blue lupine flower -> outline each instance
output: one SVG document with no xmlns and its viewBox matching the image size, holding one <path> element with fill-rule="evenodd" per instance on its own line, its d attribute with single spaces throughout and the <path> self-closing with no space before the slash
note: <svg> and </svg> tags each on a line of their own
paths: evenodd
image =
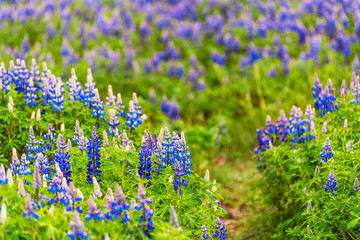
<svg viewBox="0 0 360 240">
<path fill-rule="evenodd" d="M 31 175 L 32 173 L 32 172 L 28 166 L 30 165 L 30 161 L 27 158 L 25 154 L 24 153 L 21 157 L 20 163 L 20 167 L 18 169 L 18 175 Z"/>
<path fill-rule="evenodd" d="M 351 83 L 351 87 L 352 93 L 350 94 L 356 98 L 354 100 L 353 98 L 350 102 L 350 104 L 356 104 L 354 103 L 360 104 L 360 90 L 359 77 L 357 76 L 356 75 L 354 71 L 353 74 Z"/>
<path fill-rule="evenodd" d="M 95 126 L 93 126 L 92 131 L 92 137 L 89 141 L 86 148 L 87 148 L 87 153 L 89 161 L 88 165 L 87 166 L 87 181 L 89 184 L 93 184 L 93 179 L 91 178 L 95 177 L 99 183 L 101 182 L 100 175 L 101 177 L 101 172 L 100 165 L 101 167 L 100 156 L 100 140 L 98 139 L 98 135 L 97 135 Z"/>
<path fill-rule="evenodd" d="M 81 193 L 79 194 L 76 188 L 75 187 L 73 182 L 70 182 L 69 186 L 70 187 L 66 188 L 66 191 L 64 195 L 60 200 L 61 203 L 66 207 L 66 211 L 68 212 L 75 211 L 80 213 L 84 212 L 83 211 L 81 206 L 76 206 L 77 201 L 78 202 L 82 202 L 83 201 L 83 197 Z"/>
<path fill-rule="evenodd" d="M 216 51 L 212 51 L 211 56 L 211 58 L 212 62 L 220 66 L 225 66 L 226 64 L 226 58 L 225 56 L 220 54 Z"/>
<path fill-rule="evenodd" d="M 27 146 L 26 153 L 27 151 L 27 160 L 35 162 L 34 161 L 36 160 L 36 156 L 38 152 L 40 152 L 41 149 L 40 148 L 38 145 L 39 142 L 35 139 L 33 128 L 34 127 L 30 126 L 29 131 L 29 144 L 25 145 Z"/>
<path fill-rule="evenodd" d="M 332 83 L 330 79 L 329 80 L 327 86 L 321 92 L 319 96 L 320 108 L 322 110 L 321 112 L 321 116 L 323 116 L 328 112 L 333 112 L 336 108 L 337 110 L 337 105 L 334 104 L 335 99 L 336 101 L 336 96 L 333 94 L 335 90 L 336 89 L 332 88 Z"/>
<path fill-rule="evenodd" d="M 337 182 L 337 181 L 335 177 L 334 170 L 332 170 L 327 179 L 327 181 L 325 185 L 325 191 L 330 190 L 331 190 L 332 195 L 336 194 L 333 192 L 335 191 L 338 189 Z"/>
<path fill-rule="evenodd" d="M 54 97 L 52 93 L 55 91 L 53 85 L 52 87 L 51 77 L 51 73 L 49 69 L 46 74 L 44 72 L 43 75 L 43 84 L 44 82 L 42 89 L 42 105 L 45 106 L 48 104 L 51 104 L 52 102 L 53 97 Z"/>
<path fill-rule="evenodd" d="M 108 97 L 105 98 L 106 100 L 107 101 L 105 106 L 107 107 L 112 106 L 114 106 L 116 104 L 116 100 L 117 100 L 116 96 L 114 96 L 112 86 L 110 85 L 108 85 Z"/>
<path fill-rule="evenodd" d="M 70 221 L 70 227 L 74 229 L 72 229 L 68 231 L 66 236 L 73 240 L 80 239 L 88 239 L 87 233 L 82 229 L 80 228 L 83 228 L 85 224 L 82 222 L 81 222 L 79 214 L 76 210 L 73 214 L 72 219 L 71 223 Z"/>
<path fill-rule="evenodd" d="M 95 95 L 93 99 L 93 103 L 92 103 L 91 107 L 93 110 L 91 112 L 93 117 L 98 119 L 97 120 L 97 122 L 100 118 L 102 120 L 106 119 L 103 117 L 105 116 L 103 102 L 100 98 L 99 94 L 97 89 L 95 89 Z"/>
<path fill-rule="evenodd" d="M 74 128 L 74 135 L 72 139 L 72 141 L 77 142 L 79 141 L 80 135 L 80 125 L 78 120 L 76 120 Z"/>
<path fill-rule="evenodd" d="M 38 214 L 35 211 L 35 204 L 33 200 L 31 199 L 29 194 L 27 194 L 25 201 L 25 210 L 23 212 L 23 216 L 24 216 L 30 220 L 33 218 L 35 219 L 39 219 L 40 218 Z"/>
<path fill-rule="evenodd" d="M 39 70 L 39 66 L 36 64 L 36 60 L 34 59 L 32 59 L 32 64 L 30 68 L 30 72 L 29 75 L 30 79 L 32 79 L 34 86 L 36 89 L 38 91 L 42 89 L 40 85 L 39 84 L 43 82 L 41 78 L 40 77 L 41 74 Z"/>
<path fill-rule="evenodd" d="M 153 140 L 150 134 L 145 131 L 145 135 L 144 140 L 141 145 L 141 149 L 139 153 L 139 163 L 138 172 L 141 178 L 145 179 L 150 180 L 152 179 L 151 175 L 152 169 L 152 154 Z M 147 186 L 150 186 L 150 182 L 149 182 Z"/>
<path fill-rule="evenodd" d="M 9 163 L 9 168 L 11 169 L 13 176 L 14 174 L 16 179 L 16 174 L 18 174 L 18 171 L 20 166 L 20 162 L 18 158 L 16 149 L 14 148 L 13 147 L 12 154 L 12 160 L 10 164 Z"/>
<path fill-rule="evenodd" d="M 3 164 L 0 164 L 0 184 L 6 184 L 4 185 L 8 184 L 8 180 L 6 172 L 4 167 Z"/>
<path fill-rule="evenodd" d="M 316 109 L 321 108 L 321 106 L 320 95 L 323 89 L 322 85 L 318 77 L 317 73 L 315 73 L 315 77 L 314 79 L 315 85 L 312 86 L 313 92 L 313 94 L 312 94 L 315 101 L 314 106 Z"/>
<path fill-rule="evenodd" d="M 49 122 L 48 127 L 48 133 L 45 134 L 43 138 L 44 140 L 48 140 L 48 143 L 45 144 L 44 149 L 46 151 L 52 151 L 54 149 L 55 139 L 57 136 L 56 131 L 55 133 L 55 128 Z M 50 163 L 51 165 L 51 162 Z"/>
<path fill-rule="evenodd" d="M 348 91 L 346 85 L 346 81 L 347 80 L 343 79 L 340 90 L 339 95 L 340 93 L 340 96 L 344 98 L 345 96 Z"/>
<path fill-rule="evenodd" d="M 174 154 L 174 142 L 170 141 L 171 135 L 167 127 L 165 127 L 164 135 L 163 139 L 164 138 L 161 144 L 162 144 L 161 153 L 161 163 L 159 167 L 162 168 L 166 168 L 169 164 L 171 165 L 175 163 Z"/>
<path fill-rule="evenodd" d="M 81 84 L 78 82 L 77 81 L 77 77 L 74 69 L 71 69 L 71 77 L 67 83 L 66 84 L 69 88 L 69 96 L 70 94 L 69 100 L 72 101 L 76 101 L 74 100 L 81 101 L 83 96 Z"/>
<path fill-rule="evenodd" d="M 126 114 L 124 111 L 125 107 L 126 106 L 122 105 L 123 104 L 121 95 L 122 94 L 118 93 L 116 98 L 116 102 L 114 107 L 119 111 L 119 114 L 116 114 L 121 116 L 124 117 L 126 116 Z"/>
<path fill-rule="evenodd" d="M 43 180 L 44 176 L 46 180 L 51 180 L 50 169 L 49 162 L 46 156 L 42 153 L 38 153 L 37 156 L 36 161 L 36 165 L 39 169 L 39 171 L 42 177 L 41 177 Z"/>
<path fill-rule="evenodd" d="M 130 132 L 139 126 L 142 122 L 142 121 L 139 117 L 139 112 L 135 109 L 135 105 L 132 100 L 131 102 L 130 100 L 129 105 L 129 111 L 127 115 L 127 119 L 125 124 L 130 127 Z"/>
<path fill-rule="evenodd" d="M 39 98 L 36 96 L 37 90 L 34 85 L 33 80 L 30 78 L 28 82 L 26 83 L 25 94 L 25 105 L 29 106 L 30 107 L 37 107 L 38 103 L 35 101 Z"/>
<path fill-rule="evenodd" d="M 307 125 L 305 124 L 306 122 L 305 120 L 301 119 L 301 109 L 295 106 L 293 106 L 290 113 L 291 116 L 289 120 L 290 124 L 290 133 L 293 135 L 292 142 L 305 142 L 307 138 L 307 137 L 305 134 L 309 129 Z"/>
<path fill-rule="evenodd" d="M 102 211 L 101 209 L 97 209 L 97 206 L 93 199 L 90 196 L 88 203 L 88 205 L 89 211 L 85 217 L 85 220 L 88 221 L 94 219 L 95 219 L 99 221 L 103 220 L 104 216 L 102 215 Z"/>
<path fill-rule="evenodd" d="M 324 161 L 324 163 L 328 163 L 328 162 L 333 156 L 333 154 L 330 141 L 328 137 L 324 144 L 323 148 L 324 152 L 323 150 L 320 154 L 321 158 L 321 165 Z"/>
<path fill-rule="evenodd" d="M 202 225 L 201 229 L 203 233 L 202 238 L 207 239 L 211 238 L 210 237 L 208 234 L 207 229 L 205 225 Z"/>
<path fill-rule="evenodd" d="M 72 181 L 71 178 L 71 165 L 70 156 L 69 152 L 65 152 L 65 149 L 67 149 L 67 145 L 64 138 L 62 134 L 59 134 L 57 141 L 57 144 L 59 148 L 57 153 L 55 153 L 55 161 L 59 166 L 63 174 L 67 181 L 67 183 L 70 183 Z"/>
<path fill-rule="evenodd" d="M 126 196 L 123 192 L 121 187 L 116 183 L 115 184 L 115 192 L 113 195 L 110 187 L 108 190 L 108 192 L 105 197 L 106 205 L 103 206 L 106 208 L 111 210 L 105 213 L 105 217 L 110 220 L 112 220 L 120 218 L 122 214 L 122 220 L 123 222 L 127 222 L 131 220 L 128 210 L 130 209 L 130 205 L 129 204 L 125 202 Z M 115 195 L 116 199 L 113 199 Z"/>
<path fill-rule="evenodd" d="M 152 209 L 147 206 L 153 203 L 152 202 L 150 198 L 144 198 L 146 192 L 143 187 L 141 183 L 138 183 L 138 192 L 137 199 L 140 200 L 141 206 L 140 204 L 141 208 L 140 208 L 135 209 L 138 210 L 136 211 L 143 210 L 143 214 L 140 216 L 139 221 L 140 222 L 145 224 L 142 229 L 145 235 L 149 238 L 151 237 L 150 232 L 151 231 L 155 229 L 154 223 L 152 218 L 154 214 Z"/>
<path fill-rule="evenodd" d="M 113 109 L 109 109 L 109 120 L 108 124 L 110 127 L 107 131 L 109 135 L 116 135 L 120 133 L 119 129 L 116 127 L 119 126 L 121 122 L 117 121 L 118 117 L 115 113 L 115 110 Z"/>
<path fill-rule="evenodd" d="M 66 191 L 65 187 L 62 185 L 63 181 L 63 174 L 60 168 L 56 162 L 55 163 L 56 174 L 52 179 L 52 180 L 49 185 L 48 191 L 56 195 L 56 199 L 52 198 L 47 202 L 50 204 L 56 203 L 60 202 L 63 196 L 63 195 Z"/>
<path fill-rule="evenodd" d="M 217 229 L 214 234 L 213 237 L 218 238 L 221 240 L 223 240 L 227 239 L 227 238 L 226 234 L 227 230 L 222 221 L 218 218 L 217 219 L 215 228 Z"/>
<path fill-rule="evenodd" d="M 7 72 L 7 71 L 3 62 L 1 62 L 0 65 L 0 81 L 1 81 L 3 85 L 3 89 L 4 89 L 6 94 L 10 91 L 10 87 L 9 87 L 11 83 L 12 78 L 11 78 Z"/>
<path fill-rule="evenodd" d="M 84 90 L 84 94 L 83 98 L 84 106 L 89 106 L 90 110 L 91 108 L 92 103 L 93 105 L 95 94 L 95 83 L 93 83 L 93 78 L 92 73 L 90 67 L 88 70 L 87 81 L 85 84 L 86 89 Z"/>
<path fill-rule="evenodd" d="M 60 114 L 60 111 L 64 111 L 65 109 L 64 104 L 64 97 L 61 92 L 61 83 L 60 81 L 56 84 L 55 91 L 52 92 L 52 95 L 50 105 L 52 109 L 58 112 L 58 114 Z M 61 115 L 57 115 L 59 116 Z"/>
</svg>

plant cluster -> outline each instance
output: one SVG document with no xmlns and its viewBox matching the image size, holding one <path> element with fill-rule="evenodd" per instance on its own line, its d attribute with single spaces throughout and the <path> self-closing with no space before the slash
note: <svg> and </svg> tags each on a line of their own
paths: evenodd
<svg viewBox="0 0 360 240">
<path fill-rule="evenodd" d="M 202 235 L 201 225 L 206 225 L 214 239 L 226 239 L 226 229 L 218 217 L 224 215 L 225 211 L 219 206 L 221 197 L 217 191 L 216 182 L 210 183 L 209 173 L 204 179 L 192 172 L 191 154 L 183 133 L 179 135 L 175 132 L 171 135 L 166 126 L 157 135 L 144 130 L 146 117 L 134 92 L 128 110 L 122 103 L 121 95 L 114 96 L 111 85 L 104 105 L 98 92 L 92 72 L 88 69 L 87 81 L 84 87 L 78 82 L 74 69 L 68 82 L 64 83 L 60 77 L 55 77 L 44 62 L 42 72 L 33 59 L 30 71 L 23 60 L 11 61 L 8 68 L 3 70 L 4 75 L 0 79 L 1 93 L 0 110 L 2 114 L 0 131 L 4 138 L 0 146 L 3 162 L 0 166 L 0 194 L 1 204 L 0 217 L 1 239 L 20 237 L 27 239 L 47 238 L 60 239 L 144 239 L 148 238 L 161 239 L 190 239 Z"/>
<path fill-rule="evenodd" d="M 272 218 L 274 226 L 273 237 L 277 238 L 298 239 L 359 239 L 359 218 L 358 184 L 359 166 L 357 161 L 359 150 L 358 144 L 360 136 L 357 131 L 359 114 L 358 113 L 359 104 L 357 101 L 359 77 L 354 73 L 349 85 L 344 80 L 337 98 L 330 79 L 325 87 L 322 86 L 316 74 L 315 78 L 314 93 L 315 109 L 310 104 L 303 115 L 300 109 L 294 106 L 290 114 L 293 118 L 297 114 L 296 126 L 301 131 L 293 131 L 295 121 L 288 120 L 282 110 L 278 122 L 272 122 L 269 116 L 264 128 L 258 130 L 258 138 L 259 144 L 255 151 L 257 157 L 259 170 L 262 176 L 257 185 L 262 191 L 264 205 L 277 216 Z"/>
</svg>

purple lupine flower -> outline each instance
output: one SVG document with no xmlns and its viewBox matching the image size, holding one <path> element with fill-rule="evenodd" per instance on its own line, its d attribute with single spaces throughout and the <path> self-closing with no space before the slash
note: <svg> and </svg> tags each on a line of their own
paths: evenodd
<svg viewBox="0 0 360 240">
<path fill-rule="evenodd" d="M 313 93 L 312 94 L 315 102 L 314 105 L 315 108 L 321 108 L 321 106 L 320 95 L 323 90 L 322 84 L 321 83 L 318 77 L 317 73 L 315 73 L 315 76 L 314 81 L 315 85 L 312 86 Z"/>
<path fill-rule="evenodd" d="M 207 239 L 211 238 L 210 237 L 208 234 L 207 229 L 205 225 L 202 225 L 201 229 L 203 233 L 202 238 Z"/>
<path fill-rule="evenodd" d="M 113 106 L 115 105 L 117 97 L 116 99 L 116 96 L 114 96 L 112 86 L 110 85 L 108 85 L 108 97 L 105 98 L 107 102 L 106 103 L 106 107 Z"/>
<path fill-rule="evenodd" d="M 138 111 L 135 109 L 135 105 L 133 101 L 130 101 L 129 104 L 129 111 L 127 115 L 127 119 L 125 124 L 130 127 L 130 132 L 136 128 L 140 125 L 142 124 L 142 120 L 139 117 Z"/>
<path fill-rule="evenodd" d="M 358 178 L 355 178 L 354 183 L 354 191 L 356 192 L 360 190 L 359 185 Z"/>
<path fill-rule="evenodd" d="M 57 141 L 57 144 L 59 148 L 57 153 L 55 153 L 55 161 L 59 166 L 63 174 L 66 179 L 68 184 L 72 181 L 71 178 L 71 165 L 70 156 L 69 152 L 65 152 L 65 149 L 67 149 L 67 145 L 64 138 L 62 134 L 59 134 Z"/>
<path fill-rule="evenodd" d="M 328 163 L 328 162 L 333 156 L 333 154 L 330 141 L 328 137 L 324 144 L 323 149 L 323 150 L 325 150 L 320 153 L 321 161 L 320 163 L 322 164 L 324 161 L 324 163 Z"/>
<path fill-rule="evenodd" d="M 31 199 L 29 194 L 27 194 L 25 200 L 25 210 L 23 212 L 23 216 L 24 216 L 30 220 L 33 218 L 35 219 L 39 219 L 40 218 L 38 214 L 35 211 L 35 204 L 33 200 Z"/>
<path fill-rule="evenodd" d="M 152 169 L 152 153 L 153 141 L 151 137 L 145 131 L 145 135 L 144 140 L 141 145 L 141 149 L 139 153 L 139 163 L 138 172 L 141 178 L 145 179 L 150 180 L 152 179 L 151 175 Z M 146 185 L 150 187 L 150 182 Z"/>
<path fill-rule="evenodd" d="M 154 223 L 152 218 L 154 214 L 152 209 L 147 206 L 151 204 L 152 204 L 152 200 L 149 197 L 145 198 L 146 192 L 144 188 L 141 183 L 138 183 L 138 193 L 137 197 L 141 204 L 141 208 L 136 209 L 139 210 L 143 209 L 143 214 L 140 216 L 139 221 L 140 222 L 145 224 L 143 228 L 142 229 L 145 235 L 149 238 L 151 237 L 150 232 L 151 231 L 155 229 Z"/>
<path fill-rule="evenodd" d="M 332 195 L 336 194 L 333 192 L 336 191 L 338 189 L 337 182 L 334 172 L 334 170 L 332 170 L 327 179 L 327 181 L 325 185 L 325 191 L 330 190 L 331 190 Z"/>
<path fill-rule="evenodd" d="M 220 240 L 224 240 L 227 239 L 227 238 L 226 234 L 227 230 L 223 223 L 220 219 L 221 218 L 217 218 L 216 224 L 215 228 L 216 228 L 215 234 L 212 236 L 217 238 L 217 236 Z"/>
<path fill-rule="evenodd" d="M 346 81 L 344 78 L 341 85 L 340 93 L 339 91 L 340 96 L 344 98 L 347 92 L 348 92 L 346 86 Z"/>
<path fill-rule="evenodd" d="M 100 96 L 97 88 L 93 91 L 95 91 L 95 95 L 93 99 L 93 105 L 92 103 L 91 107 L 93 110 L 91 112 L 93 117 L 97 119 L 97 123 L 98 122 L 100 118 L 102 120 L 106 119 L 103 117 L 105 116 L 103 102 L 100 98 Z"/>
<path fill-rule="evenodd" d="M 88 203 L 88 205 L 89 211 L 85 217 L 85 220 L 88 221 L 94 219 L 99 220 L 97 221 L 102 221 L 104 217 L 102 214 L 102 210 L 101 209 L 97 209 L 97 206 L 93 199 L 90 196 Z"/>
<path fill-rule="evenodd" d="M 118 116 L 116 114 L 114 109 L 109 109 L 109 120 L 108 124 L 110 128 L 107 131 L 109 135 L 116 135 L 120 133 L 119 129 L 117 127 L 118 125 L 119 127 L 120 123 L 117 119 L 118 119 Z"/>
<path fill-rule="evenodd" d="M 82 222 L 81 221 L 79 214 L 76 210 L 73 214 L 72 219 L 71 223 L 70 221 L 70 227 L 74 229 L 72 229 L 68 231 L 66 236 L 73 240 L 80 239 L 88 239 L 87 233 L 82 229 L 80 228 L 83 228 L 85 224 Z"/>
<path fill-rule="evenodd" d="M 114 107 L 119 111 L 119 114 L 116 114 L 121 116 L 124 117 L 125 117 L 126 113 L 124 112 L 125 106 L 121 104 L 123 104 L 121 95 L 122 94 L 118 93 L 116 98 L 116 102 Z"/>
<path fill-rule="evenodd" d="M 307 137 L 304 133 L 308 131 L 309 129 L 307 125 L 305 123 L 307 122 L 302 119 L 301 118 L 302 113 L 300 108 L 297 107 L 293 105 L 290 114 L 291 117 L 290 117 L 289 121 L 291 125 L 290 126 L 290 133 L 293 135 L 292 142 L 305 142 L 307 138 Z"/>
<path fill-rule="evenodd" d="M 89 184 L 93 184 L 93 177 L 95 177 L 98 182 L 101 182 L 100 175 L 101 177 L 101 172 L 100 165 L 101 167 L 100 156 L 100 141 L 98 138 L 98 133 L 97 135 L 95 126 L 93 126 L 92 131 L 92 137 L 89 141 L 86 148 L 87 148 L 87 153 L 89 161 L 88 165 L 87 166 L 87 181 Z"/>
</svg>

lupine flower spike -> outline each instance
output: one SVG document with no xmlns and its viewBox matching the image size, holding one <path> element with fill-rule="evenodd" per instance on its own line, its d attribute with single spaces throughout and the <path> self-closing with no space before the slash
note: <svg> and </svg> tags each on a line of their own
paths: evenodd
<svg viewBox="0 0 360 240">
<path fill-rule="evenodd" d="M 332 195 L 336 194 L 333 192 L 336 191 L 338 189 L 337 184 L 336 178 L 335 177 L 334 170 L 332 170 L 329 175 L 327 179 L 327 182 L 325 186 L 325 190 L 331 190 Z"/>
</svg>

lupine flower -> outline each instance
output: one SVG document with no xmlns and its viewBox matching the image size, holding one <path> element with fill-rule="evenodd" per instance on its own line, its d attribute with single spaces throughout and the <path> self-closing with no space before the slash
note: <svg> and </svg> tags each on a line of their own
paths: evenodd
<svg viewBox="0 0 360 240">
<path fill-rule="evenodd" d="M 60 114 L 60 111 L 64 111 L 65 110 L 64 103 L 64 97 L 61 93 L 61 82 L 58 82 L 56 85 L 54 93 L 51 94 L 53 94 L 52 97 L 50 104 L 51 108 L 59 113 L 57 114 Z"/>
<path fill-rule="evenodd" d="M 10 164 L 9 165 L 10 170 L 11 168 L 13 175 L 14 173 L 15 177 L 18 172 L 18 170 L 20 166 L 20 162 L 18 158 L 16 149 L 14 148 L 13 147 L 12 154 L 12 160 Z"/>
<path fill-rule="evenodd" d="M 179 227 L 179 224 L 177 215 L 174 207 L 172 205 L 170 208 L 170 224 L 176 228 Z"/>
<path fill-rule="evenodd" d="M 307 122 L 302 119 L 301 118 L 301 113 L 302 115 L 301 109 L 295 106 L 293 106 L 290 113 L 291 117 L 289 120 L 290 124 L 290 133 L 293 135 L 292 142 L 305 142 L 308 137 L 304 133 L 308 131 L 309 129 L 310 128 L 304 124 Z"/>
<path fill-rule="evenodd" d="M 359 185 L 358 178 L 355 178 L 354 183 L 354 189 L 356 192 L 360 190 Z"/>
<path fill-rule="evenodd" d="M 35 219 L 39 219 L 40 218 L 38 214 L 35 211 L 35 204 L 33 200 L 31 199 L 29 194 L 27 194 L 25 200 L 25 210 L 23 212 L 23 216 L 24 216 L 30 220 L 33 218 Z"/>
<path fill-rule="evenodd" d="M 37 100 L 38 98 L 36 94 L 37 94 L 37 90 L 35 86 L 34 85 L 33 80 L 31 77 L 28 82 L 25 84 L 27 85 L 25 89 L 25 105 L 29 106 L 30 107 L 35 107 L 39 104 L 37 104 Z"/>
<path fill-rule="evenodd" d="M 109 143 L 108 136 L 105 130 L 103 132 L 103 147 L 105 148 L 109 147 Z"/>
<path fill-rule="evenodd" d="M 312 210 L 312 205 L 310 199 L 308 202 L 307 210 L 310 211 Z"/>
<path fill-rule="evenodd" d="M 116 96 L 114 96 L 112 86 L 110 85 L 108 85 L 108 97 L 106 97 L 106 107 L 113 106 L 115 105 L 116 101 Z"/>
<path fill-rule="evenodd" d="M 98 90 L 99 89 L 95 89 L 95 95 L 93 99 L 92 105 L 91 106 L 93 110 L 91 112 L 94 118 L 95 118 L 103 120 L 105 119 L 104 116 L 105 116 L 103 104 L 103 101 L 101 101 L 100 96 Z"/>
<path fill-rule="evenodd" d="M 24 197 L 26 196 L 26 192 L 23 180 L 21 179 L 19 179 L 18 186 L 18 194 L 20 197 Z"/>
<path fill-rule="evenodd" d="M 95 83 L 93 83 L 93 78 L 92 73 L 90 67 L 88 70 L 87 81 L 85 84 L 86 89 L 84 91 L 84 96 L 83 98 L 84 106 L 89 106 L 91 109 L 91 106 L 93 103 L 95 95 Z"/>
<path fill-rule="evenodd" d="M 307 195 L 308 195 L 308 191 L 306 187 L 304 189 L 304 194 Z"/>
<path fill-rule="evenodd" d="M 120 116 L 125 117 L 126 113 L 124 112 L 125 106 L 121 104 L 123 104 L 121 95 L 122 94 L 118 93 L 116 99 L 115 108 L 119 110 L 117 111 L 121 111 L 119 113 Z"/>
<path fill-rule="evenodd" d="M 218 218 L 217 219 L 215 228 L 217 229 L 214 234 L 213 237 L 219 237 L 219 239 L 223 240 L 227 239 L 227 238 L 226 234 L 227 230 L 222 221 Z"/>
<path fill-rule="evenodd" d="M 118 125 L 119 127 L 120 123 L 121 122 L 117 121 L 118 117 L 115 113 L 115 110 L 113 109 L 109 109 L 109 120 L 108 125 L 111 127 L 106 131 L 110 134 L 108 135 L 115 135 L 116 133 L 120 133 L 120 132 L 117 127 Z"/>
<path fill-rule="evenodd" d="M 36 159 L 36 154 L 40 151 L 40 147 L 38 145 L 38 141 L 36 140 L 35 139 L 33 128 L 34 127 L 30 126 L 29 131 L 29 144 L 27 144 L 27 160 L 30 161 L 35 161 Z"/>
<path fill-rule="evenodd" d="M 153 141 L 150 137 L 150 139 L 145 139 L 148 138 L 148 137 L 145 131 L 145 138 L 143 138 L 143 143 L 142 141 L 141 149 L 139 153 L 139 163 L 138 172 L 141 178 L 149 180 L 153 177 L 151 177 L 152 165 L 152 151 Z M 148 183 L 148 186 L 150 186 L 150 183 Z"/>
<path fill-rule="evenodd" d="M 327 190 L 331 190 L 332 195 L 336 194 L 333 192 L 336 191 L 338 189 L 337 184 L 336 178 L 335 177 L 334 170 L 332 170 L 327 179 L 327 181 L 325 185 L 325 191 Z"/>
<path fill-rule="evenodd" d="M 51 179 L 50 172 L 49 162 L 47 158 L 47 156 L 42 153 L 38 153 L 37 156 L 36 164 L 35 164 L 39 169 L 40 174 L 42 179 L 44 178 L 48 180 L 50 180 Z"/>
<path fill-rule="evenodd" d="M 56 194 L 56 199 L 50 199 L 49 204 L 50 202 L 50 204 L 55 202 L 55 203 L 59 202 L 62 198 L 66 190 L 62 184 L 63 180 L 63 174 L 57 162 L 55 162 L 56 175 L 52 178 L 52 180 L 49 185 L 48 191 L 52 193 Z M 66 183 L 66 180 L 65 181 Z"/>
<path fill-rule="evenodd" d="M 320 95 L 323 89 L 322 85 L 318 77 L 317 73 L 315 73 L 315 77 L 314 79 L 315 85 L 312 86 L 313 92 L 313 94 L 312 94 L 315 101 L 314 106 L 316 108 L 321 108 L 321 106 Z"/>
<path fill-rule="evenodd" d="M 8 181 L 4 166 L 2 165 L 4 164 L 0 164 L 0 184 L 8 184 Z"/>
<path fill-rule="evenodd" d="M 210 237 L 208 234 L 207 229 L 205 225 L 204 226 L 203 224 L 201 229 L 203 233 L 202 237 L 205 239 L 209 239 Z"/>
<path fill-rule="evenodd" d="M 87 233 L 82 229 L 80 228 L 83 228 L 85 224 L 82 222 L 81 222 L 79 214 L 76 210 L 73 214 L 72 219 L 71 223 L 70 221 L 70 227 L 74 229 L 72 229 L 68 231 L 66 236 L 73 240 L 80 239 L 88 239 Z"/>
<path fill-rule="evenodd" d="M 78 100 L 76 101 L 81 101 L 83 96 L 81 84 L 78 82 L 77 81 L 77 77 L 74 69 L 71 69 L 71 77 L 67 83 L 66 85 L 69 87 L 69 100 L 72 101 Z"/>
<path fill-rule="evenodd" d="M 324 144 L 323 149 L 323 150 L 325 150 L 320 153 L 321 161 L 320 163 L 322 164 L 324 161 L 324 163 L 328 163 L 328 162 L 333 156 L 333 154 L 329 138 L 328 137 Z"/>
<path fill-rule="evenodd" d="M 353 149 L 353 141 L 351 141 L 349 145 L 349 151 L 350 153 Z"/>
<path fill-rule="evenodd" d="M 100 140 L 98 139 L 98 135 L 97 135 L 95 126 L 93 126 L 92 131 L 92 137 L 89 141 L 87 145 L 87 153 L 89 161 L 88 165 L 87 166 L 87 180 L 89 184 L 93 184 L 93 177 L 95 177 L 99 183 L 100 182 L 101 182 L 100 178 L 101 174 L 100 165 L 101 165 L 100 158 Z"/>
<path fill-rule="evenodd" d="M 32 173 L 32 172 L 28 166 L 30 165 L 30 161 L 27 158 L 25 154 L 24 153 L 21 157 L 20 164 L 20 166 L 18 170 L 18 175 L 31 175 Z"/>
<path fill-rule="evenodd" d="M 322 133 L 325 134 L 326 134 L 327 130 L 327 121 L 325 121 L 322 127 Z"/>
<path fill-rule="evenodd" d="M 344 78 L 341 85 L 340 92 L 339 91 L 340 95 L 340 96 L 344 98 L 347 92 L 346 84 L 346 80 Z"/>
<path fill-rule="evenodd" d="M 1 224 L 5 224 L 6 223 L 7 215 L 7 210 L 5 202 L 3 202 L 0 208 L 0 222 Z"/>
<path fill-rule="evenodd" d="M 129 111 L 127 115 L 127 119 L 125 124 L 130 127 L 130 131 L 131 131 L 138 127 L 142 122 L 142 121 L 139 117 L 138 111 L 135 108 L 135 106 L 132 100 L 131 102 L 130 100 L 129 105 Z"/>
<path fill-rule="evenodd" d="M 62 172 L 64 177 L 66 178 L 68 183 L 72 182 L 71 177 L 71 165 L 70 156 L 69 152 L 65 152 L 65 150 L 67 147 L 67 145 L 64 138 L 62 134 L 59 134 L 57 141 L 57 144 L 59 148 L 57 153 L 55 153 L 55 161 L 59 166 Z"/>
<path fill-rule="evenodd" d="M 151 237 L 150 235 L 150 231 L 154 230 L 155 228 L 152 218 L 153 216 L 153 210 L 146 205 L 148 205 L 152 204 L 152 202 L 150 198 L 144 198 L 146 192 L 143 187 L 141 183 L 139 183 L 138 186 L 138 193 L 137 197 L 140 201 L 141 205 L 141 208 L 134 208 L 138 211 L 142 209 L 143 211 L 143 215 L 140 216 L 139 221 L 140 223 L 144 223 L 144 225 L 141 225 L 141 227 L 145 235 L 149 238 Z"/>
<path fill-rule="evenodd" d="M 318 174 L 319 172 L 319 167 L 317 165 L 315 169 L 315 174 Z"/>
<path fill-rule="evenodd" d="M 89 208 L 89 211 L 85 217 L 85 220 L 88 221 L 94 219 L 98 220 L 99 221 L 103 220 L 102 210 L 101 209 L 97 209 L 97 205 L 96 204 L 92 198 L 89 198 L 88 204 Z"/>
</svg>

